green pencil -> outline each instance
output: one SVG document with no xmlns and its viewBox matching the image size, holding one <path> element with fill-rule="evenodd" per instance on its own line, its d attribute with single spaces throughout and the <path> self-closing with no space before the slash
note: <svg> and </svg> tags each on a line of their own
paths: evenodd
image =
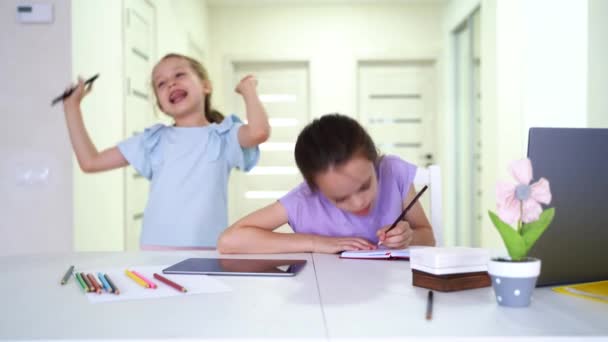
<svg viewBox="0 0 608 342">
<path fill-rule="evenodd" d="M 85 293 L 88 292 L 88 288 L 87 287 L 83 281 L 78 273 L 74 273 L 74 276 L 79 284 L 80 284 L 81 288 L 83 289 Z"/>
</svg>

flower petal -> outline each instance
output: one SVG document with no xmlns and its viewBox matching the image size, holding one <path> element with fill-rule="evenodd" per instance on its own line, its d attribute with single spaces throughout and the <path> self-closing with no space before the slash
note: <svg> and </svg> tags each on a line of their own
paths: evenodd
<svg viewBox="0 0 608 342">
<path fill-rule="evenodd" d="M 513 199 L 516 187 L 514 184 L 502 181 L 498 181 L 496 185 L 496 194 L 497 206 L 506 205 L 507 202 Z"/>
<path fill-rule="evenodd" d="M 530 197 L 536 201 L 545 204 L 550 204 L 552 197 L 550 190 L 549 182 L 545 178 L 541 178 L 540 180 L 535 183 L 531 185 L 531 193 Z"/>
<path fill-rule="evenodd" d="M 539 217 L 542 212 L 542 208 L 540 204 L 533 199 L 530 199 L 523 202 L 523 211 L 522 220 L 525 224 L 526 223 L 532 222 L 538 220 Z"/>
<path fill-rule="evenodd" d="M 511 199 L 501 204 L 497 205 L 497 213 L 501 220 L 507 223 L 511 224 L 515 224 L 520 218 L 521 211 L 520 208 L 520 202 L 512 197 Z"/>
<path fill-rule="evenodd" d="M 522 184 L 529 185 L 532 179 L 533 173 L 531 162 L 528 158 L 518 160 L 511 163 L 510 167 L 511 175 L 516 179 L 518 183 Z"/>
</svg>

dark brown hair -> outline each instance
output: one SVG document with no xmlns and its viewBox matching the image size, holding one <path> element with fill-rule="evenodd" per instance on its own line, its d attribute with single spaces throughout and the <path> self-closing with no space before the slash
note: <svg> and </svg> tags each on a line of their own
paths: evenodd
<svg viewBox="0 0 608 342">
<path fill-rule="evenodd" d="M 190 57 L 183 55 L 175 53 L 170 53 L 161 58 L 159 63 L 167 59 L 172 58 L 180 58 L 186 60 L 189 64 L 192 69 L 202 82 L 210 82 L 207 70 L 204 67 L 201 63 L 194 59 Z M 220 123 L 224 120 L 224 115 L 219 112 L 211 107 L 211 94 L 203 94 L 205 100 L 204 106 L 206 119 L 211 123 Z M 156 96 L 156 89 L 152 83 L 152 85 Z M 158 102 L 159 108 L 163 109 Z"/>
<path fill-rule="evenodd" d="M 361 156 L 376 164 L 379 154 L 372 139 L 362 126 L 355 120 L 345 115 L 335 113 L 325 115 L 312 121 L 299 134 L 295 147 L 295 155 L 296 163 L 306 182 L 313 191 L 317 189 L 314 179 L 317 174 L 325 171 L 334 166 L 340 166 L 354 157 Z"/>
</svg>

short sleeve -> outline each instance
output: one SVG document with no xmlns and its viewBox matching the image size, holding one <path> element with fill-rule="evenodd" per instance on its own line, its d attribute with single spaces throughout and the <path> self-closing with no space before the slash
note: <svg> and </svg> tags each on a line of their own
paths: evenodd
<svg viewBox="0 0 608 342">
<path fill-rule="evenodd" d="M 388 165 L 393 178 L 394 178 L 400 193 L 402 200 L 404 201 L 407 199 L 408 193 L 414 181 L 417 169 L 416 165 L 408 162 L 396 156 L 385 156 Z"/>
<path fill-rule="evenodd" d="M 162 153 L 159 149 L 159 143 L 165 126 L 161 124 L 158 124 L 144 130 L 144 132 L 127 139 L 118 144 L 118 148 L 130 165 L 141 175 L 150 180 L 153 176 L 154 166 L 159 166 L 162 162 Z"/>
<path fill-rule="evenodd" d="M 224 146 L 223 147 L 224 155 L 230 167 L 235 167 L 244 171 L 249 171 L 257 164 L 260 154 L 258 146 L 245 148 L 240 145 L 238 138 L 238 131 L 243 124 L 237 116 L 231 115 L 223 120 L 220 124 L 215 127 L 215 132 L 220 138 Z"/>
<path fill-rule="evenodd" d="M 278 200 L 280 204 L 282 204 L 286 210 L 288 217 L 288 223 L 293 230 L 297 232 L 299 219 L 301 215 L 300 210 L 303 197 L 302 196 L 302 192 L 308 188 L 305 183 L 301 183 L 300 185 L 290 191 Z"/>
</svg>

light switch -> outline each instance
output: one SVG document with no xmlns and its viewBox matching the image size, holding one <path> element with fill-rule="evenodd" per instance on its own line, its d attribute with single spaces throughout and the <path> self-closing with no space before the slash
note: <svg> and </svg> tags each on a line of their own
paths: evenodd
<svg viewBox="0 0 608 342">
<path fill-rule="evenodd" d="M 36 24 L 53 23 L 53 4 L 43 4 L 39 3 L 37 4 L 26 4 L 18 5 L 16 9 L 17 13 L 17 21 L 21 23 L 38 23 Z"/>
</svg>

